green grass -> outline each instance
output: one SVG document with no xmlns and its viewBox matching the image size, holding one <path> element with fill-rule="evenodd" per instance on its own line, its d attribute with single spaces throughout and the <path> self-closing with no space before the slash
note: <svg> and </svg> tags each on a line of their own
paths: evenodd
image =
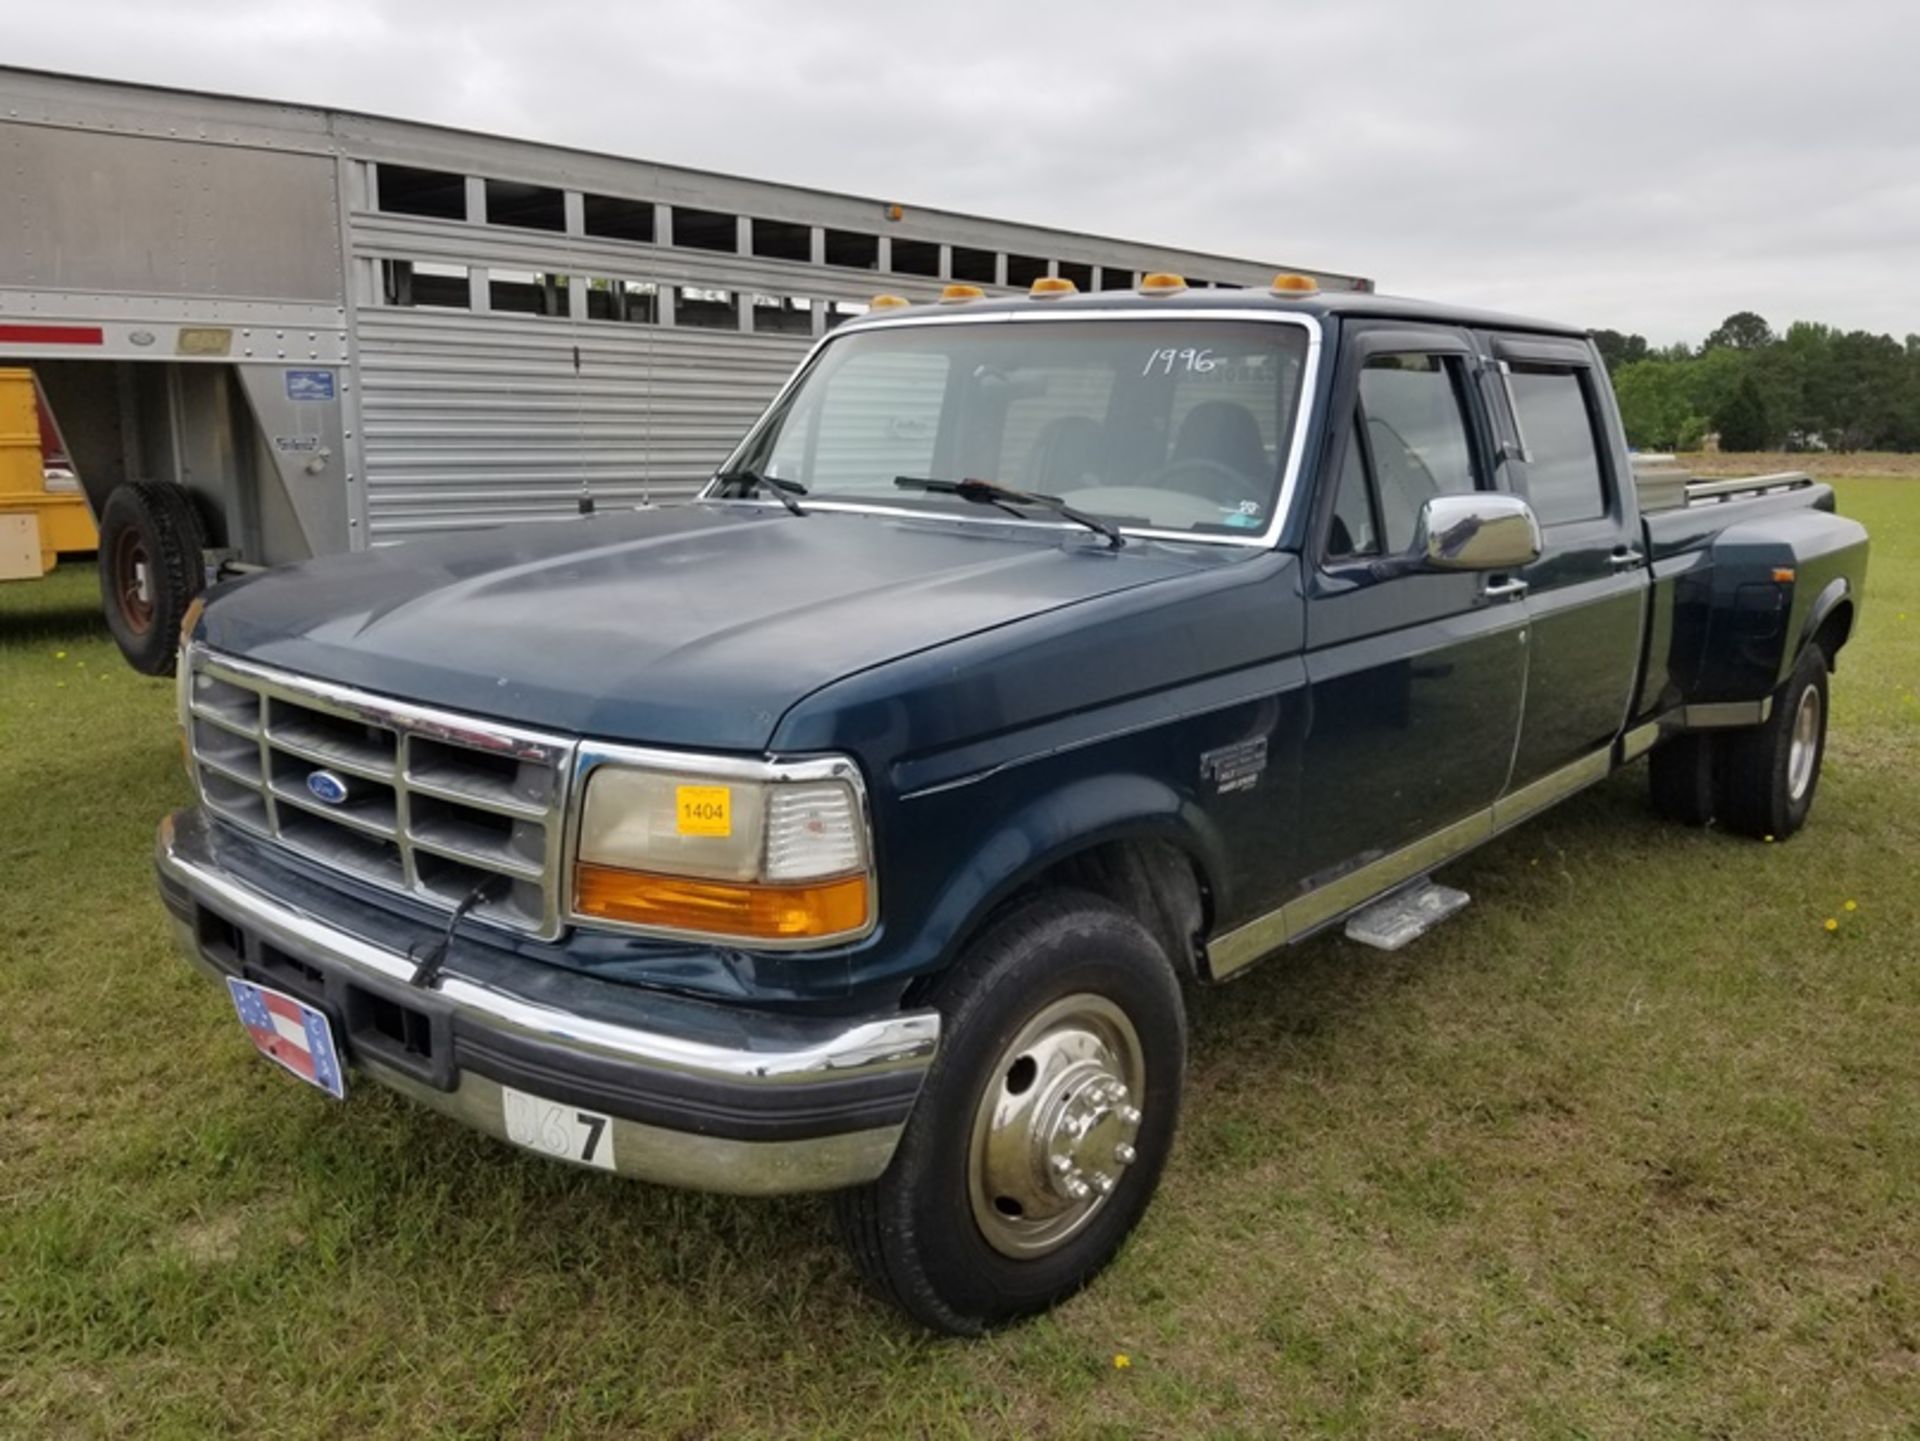
<svg viewBox="0 0 1920 1441">
<path fill-rule="evenodd" d="M 90 570 L 0 590 L 0 1208 L 0 1435 L 767 1435 L 1920 1436 L 1920 578 L 1920 487 L 1892 479 L 1841 482 L 1842 505 L 1876 532 L 1871 603 L 1837 679 L 1830 764 L 1809 830 L 1780 846 L 1664 827 L 1650 816 L 1639 771 L 1620 776 L 1449 871 L 1476 899 L 1462 917 L 1395 957 L 1325 939 L 1197 1001 L 1189 1108 L 1165 1185 L 1136 1240 L 1102 1282 L 1053 1316 L 977 1344 L 931 1341 L 864 1296 L 831 1242 L 821 1201 L 739 1202 L 628 1185 L 524 1156 L 368 1087 L 339 1107 L 257 1061 L 220 994 L 170 953 L 147 859 L 154 819 L 184 798 L 166 684 L 125 671 L 95 618 Z"/>
</svg>

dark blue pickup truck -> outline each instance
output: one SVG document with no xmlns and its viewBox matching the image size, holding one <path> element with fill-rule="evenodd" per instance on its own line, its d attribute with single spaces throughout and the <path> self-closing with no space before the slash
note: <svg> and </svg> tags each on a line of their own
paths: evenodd
<svg viewBox="0 0 1920 1441">
<path fill-rule="evenodd" d="M 1649 752 L 1654 804 L 1676 819 L 1784 841 L 1808 816 L 1826 736 L 1828 674 L 1857 620 L 1868 538 L 1805 476 L 1673 487 L 1643 499 L 1596 351 L 1576 329 L 1277 280 L 1271 292 L 1196 288 L 1156 275 L 1135 291 L 987 300 L 957 285 L 940 305 L 884 304 L 823 340 L 698 500 L 304 563 L 218 588 L 191 622 L 180 664 L 180 714 L 200 804 L 162 823 L 158 879 L 187 955 L 224 981 L 257 1047 L 335 1096 L 361 1075 L 545 1155 L 665 1183 L 747 1194 L 833 1189 L 852 1255 L 877 1287 L 929 1326 L 967 1333 L 1049 1306 L 1099 1271 L 1147 1208 L 1175 1132 L 1185 1061 L 1184 994 L 1333 925 L 1419 906 L 1433 869 Z"/>
</svg>

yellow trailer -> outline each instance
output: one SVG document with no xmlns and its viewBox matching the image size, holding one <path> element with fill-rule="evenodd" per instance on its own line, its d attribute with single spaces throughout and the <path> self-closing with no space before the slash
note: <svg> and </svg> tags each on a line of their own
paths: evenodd
<svg viewBox="0 0 1920 1441">
<path fill-rule="evenodd" d="M 33 372 L 20 368 L 0 368 L 0 580 L 38 578 L 54 568 L 60 555 L 96 551 L 99 539 L 86 497 L 71 469 L 48 464 L 53 459 L 43 441 L 42 411 Z"/>
</svg>

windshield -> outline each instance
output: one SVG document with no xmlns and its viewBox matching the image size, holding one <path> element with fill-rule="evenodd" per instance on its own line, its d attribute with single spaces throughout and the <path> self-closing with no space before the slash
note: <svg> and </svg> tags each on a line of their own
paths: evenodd
<svg viewBox="0 0 1920 1441">
<path fill-rule="evenodd" d="M 1306 328 L 1291 323 L 1166 319 L 934 324 L 849 333 L 830 342 L 729 467 L 804 486 L 810 498 L 950 511 L 966 502 L 897 487 L 900 477 L 945 481 L 979 480 L 1059 498 L 1073 508 L 1131 528 L 1245 537 L 1268 530 L 1289 451 L 1308 345 Z"/>
</svg>

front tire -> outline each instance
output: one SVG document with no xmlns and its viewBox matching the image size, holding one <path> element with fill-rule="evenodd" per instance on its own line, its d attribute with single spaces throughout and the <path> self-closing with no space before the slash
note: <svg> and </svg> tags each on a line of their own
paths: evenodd
<svg viewBox="0 0 1920 1441">
<path fill-rule="evenodd" d="M 1163 951 L 1141 924 L 1116 905 L 1090 894 L 1062 891 L 1027 899 L 998 919 L 942 982 L 935 999 L 944 1019 L 941 1046 L 890 1166 L 878 1181 L 837 1198 L 840 1229 L 859 1270 L 879 1293 L 931 1329 L 969 1336 L 1051 1307 L 1080 1289 L 1113 1258 L 1148 1206 L 1171 1146 L 1185 1075 L 1185 1015 L 1179 980 Z"/>
<path fill-rule="evenodd" d="M 1717 816 L 1728 828 L 1758 838 L 1784 840 L 1802 827 L 1812 807 L 1824 756 L 1829 696 L 1827 657 L 1818 646 L 1808 646 L 1778 694 L 1768 720 L 1763 725 L 1728 734 L 1717 794 Z"/>
</svg>

